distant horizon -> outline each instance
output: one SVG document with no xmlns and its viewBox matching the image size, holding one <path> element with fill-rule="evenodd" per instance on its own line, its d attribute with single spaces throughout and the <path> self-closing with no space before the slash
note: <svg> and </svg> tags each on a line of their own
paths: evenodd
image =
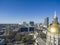
<svg viewBox="0 0 60 45">
<path fill-rule="evenodd" d="M 24 22 L 29 23 L 30 21 L 34 21 L 32 20 L 28 21 L 29 22 L 26 21 L 20 21 L 19 23 L 17 19 L 16 22 L 6 22 L 0 23 L 1 24 L 17 24 L 21 23 L 22 24 Z M 44 20 L 47 16 L 43 18 L 42 21 L 43 22 L 33 22 L 36 23 L 44 23 Z M 49 23 L 52 23 L 54 16 L 53 17 L 51 21 L 49 17 Z M 59 24 L 60 22 L 59 21 L 59 17 L 58 20 Z"/>
<path fill-rule="evenodd" d="M 21 21 L 21 22 L 10 22 L 10 23 L 5 22 L 5 23 L 0 23 L 0 24 L 22 24 L 23 22 L 29 23 L 30 21 L 27 22 L 27 21 L 23 21 L 23 22 Z M 43 19 L 43 22 L 35 22 L 33 21 L 34 23 L 44 23 L 44 20 L 46 17 Z M 52 23 L 54 17 L 52 18 L 51 23 L 49 18 L 49 24 L 51 24 Z M 58 22 L 60 23 L 59 21 L 59 18 L 58 18 Z M 32 20 L 31 21 L 32 21 Z"/>
<path fill-rule="evenodd" d="M 57 13 L 57 16 L 59 20 L 59 24 L 60 22 L 60 1 L 58 0 L 0 0 L 0 23 L 21 23 L 25 21 L 27 22 L 32 21 L 34 21 L 36 23 L 43 23 L 44 22 L 44 18 L 49 17 L 50 24 L 52 22 L 54 15 L 54 11 L 58 12 Z"/>
</svg>

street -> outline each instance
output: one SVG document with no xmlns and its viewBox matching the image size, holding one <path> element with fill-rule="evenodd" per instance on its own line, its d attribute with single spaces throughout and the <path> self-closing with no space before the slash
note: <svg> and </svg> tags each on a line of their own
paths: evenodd
<svg viewBox="0 0 60 45">
<path fill-rule="evenodd" d="M 36 39 L 38 40 L 38 44 L 41 45 L 46 45 L 45 41 L 44 41 L 39 37 Z"/>
</svg>

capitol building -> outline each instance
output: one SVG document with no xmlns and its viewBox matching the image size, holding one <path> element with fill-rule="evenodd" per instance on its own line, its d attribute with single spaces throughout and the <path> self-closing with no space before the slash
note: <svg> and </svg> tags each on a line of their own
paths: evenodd
<svg viewBox="0 0 60 45">
<path fill-rule="evenodd" d="M 60 25 L 58 21 L 58 16 L 57 18 L 56 13 L 55 11 L 54 16 L 52 23 L 48 28 L 46 38 L 46 45 L 60 45 Z"/>
</svg>

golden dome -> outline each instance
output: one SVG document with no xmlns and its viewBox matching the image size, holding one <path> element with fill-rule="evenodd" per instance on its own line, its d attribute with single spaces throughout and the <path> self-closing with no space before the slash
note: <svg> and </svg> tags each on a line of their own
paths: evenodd
<svg viewBox="0 0 60 45">
<path fill-rule="evenodd" d="M 48 31 L 49 32 L 55 34 L 60 34 L 60 26 L 58 22 L 58 17 L 56 16 L 54 16 L 54 18 L 53 22 L 51 26 L 49 26 Z M 55 13 L 55 15 L 56 15 L 56 14 Z"/>
<path fill-rule="evenodd" d="M 53 24 L 48 28 L 48 32 L 55 34 L 60 34 L 60 28 L 59 24 Z"/>
</svg>

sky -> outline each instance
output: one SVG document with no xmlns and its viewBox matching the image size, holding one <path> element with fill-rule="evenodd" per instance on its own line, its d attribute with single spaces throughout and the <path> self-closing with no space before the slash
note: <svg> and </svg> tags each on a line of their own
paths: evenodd
<svg viewBox="0 0 60 45">
<path fill-rule="evenodd" d="M 39 23 L 44 22 L 44 18 L 49 17 L 49 21 L 52 22 L 54 15 L 54 11 L 56 11 L 58 19 L 60 20 L 60 15 L 59 17 L 60 13 L 60 1 L 58 0 L 0 0 L 0 23 L 21 23 L 27 21 L 25 22 L 34 21 L 35 23 Z M 60 21 L 59 20 L 59 22 L 60 22 Z"/>
</svg>

